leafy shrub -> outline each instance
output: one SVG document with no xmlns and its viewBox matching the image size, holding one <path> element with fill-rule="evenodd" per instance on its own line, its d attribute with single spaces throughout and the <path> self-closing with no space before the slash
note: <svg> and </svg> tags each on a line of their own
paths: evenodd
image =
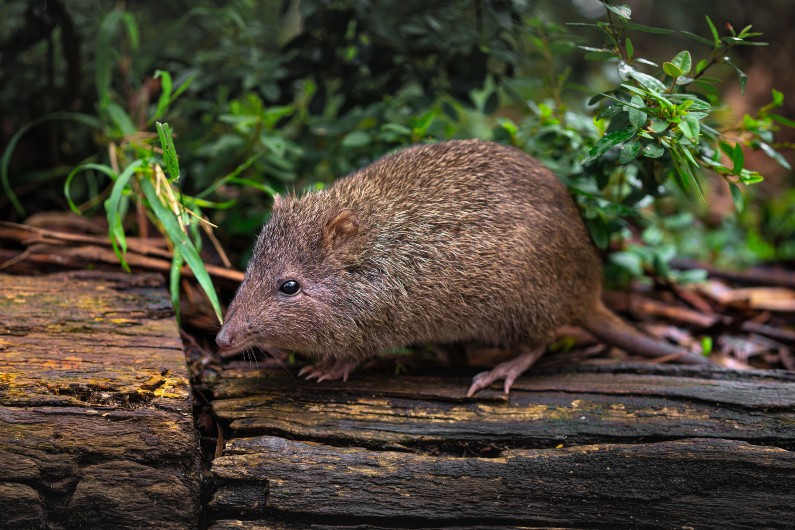
<svg viewBox="0 0 795 530">
<path fill-rule="evenodd" d="M 91 212 L 104 204 L 112 242 L 123 264 L 128 225 L 123 222 L 129 211 L 145 212 L 173 249 L 172 298 L 177 304 L 179 272 L 183 263 L 190 265 L 220 315 L 220 309 L 199 254 L 211 218 L 246 263 L 245 251 L 267 213 L 268 197 L 285 190 L 320 187 L 393 149 L 418 142 L 477 137 L 515 145 L 540 159 L 567 183 L 581 208 L 596 245 L 607 252 L 607 276 L 614 284 L 650 275 L 659 280 L 698 280 L 698 271 L 673 272 L 669 260 L 693 242 L 679 234 L 694 225 L 707 174 L 718 175 L 727 184 L 739 212 L 746 202 L 742 186 L 759 182 L 762 176 L 744 166 L 746 149 L 759 149 L 787 168 L 773 135 L 781 127 L 795 124 L 777 113 L 784 95 L 774 90 L 772 102 L 733 127 L 721 124 L 720 80 L 706 75 L 722 65 L 733 70 L 744 88 L 747 77 L 728 57 L 736 46 L 760 45 L 750 27 L 721 35 L 709 17 L 704 20 L 708 37 L 635 24 L 629 8 L 605 2 L 606 20 L 594 24 L 558 25 L 538 15 L 533 2 L 381 2 L 375 7 L 365 0 L 331 2 L 300 2 L 303 26 L 277 35 L 287 44 L 280 51 L 273 37 L 275 24 L 260 21 L 256 6 L 237 1 L 224 8 L 197 7 L 180 15 L 171 32 L 197 23 L 218 41 L 216 46 L 189 39 L 174 44 L 178 56 L 194 58 L 188 67 L 172 60 L 177 84 L 165 70 L 146 76 L 158 62 L 157 38 L 142 39 L 133 13 L 114 9 L 99 23 L 94 61 L 97 115 L 58 112 L 29 123 L 8 144 L 1 163 L 3 186 L 18 209 L 8 174 L 9 160 L 18 139 L 39 122 L 57 119 L 77 120 L 93 129 L 101 149 L 68 175 L 65 192 L 73 209 Z M 746 249 L 765 257 L 783 257 L 793 250 L 789 203 L 781 202 L 727 223 L 727 229 L 698 235 L 703 250 L 744 229 L 751 235 Z M 640 57 L 632 41 L 640 34 L 663 40 L 676 33 L 705 48 L 681 51 L 670 57 Z M 600 62 L 615 84 L 600 90 L 582 86 L 571 65 L 579 65 L 583 51 L 587 60 Z M 156 122 L 166 118 L 175 126 L 181 158 L 178 163 L 169 127 Z M 144 82 L 120 74 L 120 66 L 143 75 Z M 74 197 L 88 198 L 79 208 Z M 160 95 L 148 104 L 148 94 Z"/>
</svg>

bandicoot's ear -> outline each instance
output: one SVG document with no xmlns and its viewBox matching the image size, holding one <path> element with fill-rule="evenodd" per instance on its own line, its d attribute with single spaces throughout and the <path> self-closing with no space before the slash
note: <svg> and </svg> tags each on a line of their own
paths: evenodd
<svg viewBox="0 0 795 530">
<path fill-rule="evenodd" d="M 323 229 L 322 241 L 325 248 L 329 250 L 335 250 L 346 246 L 359 231 L 359 218 L 355 211 L 348 208 L 341 210 L 331 217 L 326 223 Z"/>
</svg>

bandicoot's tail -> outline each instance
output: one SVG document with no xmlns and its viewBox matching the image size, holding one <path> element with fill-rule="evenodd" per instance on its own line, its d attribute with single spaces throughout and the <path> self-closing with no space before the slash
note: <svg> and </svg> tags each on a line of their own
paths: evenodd
<svg viewBox="0 0 795 530">
<path fill-rule="evenodd" d="M 596 308 L 582 319 L 581 325 L 589 332 L 604 342 L 640 356 L 656 358 L 671 356 L 669 360 L 686 364 L 695 364 L 708 365 L 713 364 L 710 360 L 698 354 L 646 335 L 627 323 L 598 301 Z"/>
</svg>

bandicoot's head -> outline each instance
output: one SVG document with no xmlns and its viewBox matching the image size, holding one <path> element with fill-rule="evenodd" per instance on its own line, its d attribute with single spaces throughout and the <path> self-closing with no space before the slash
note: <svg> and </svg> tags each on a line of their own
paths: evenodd
<svg viewBox="0 0 795 530">
<path fill-rule="evenodd" d="M 321 194 L 311 194 L 302 198 L 277 198 L 271 218 L 260 233 L 243 282 L 229 308 L 225 323 L 215 339 L 221 350 L 232 353 L 254 347 L 270 350 L 284 350 L 313 354 L 335 353 L 333 349 L 346 344 L 345 338 L 356 325 L 351 316 L 350 293 L 356 291 L 356 276 L 353 271 L 356 260 L 356 237 L 359 231 L 359 216 L 351 209 L 324 206 Z"/>
</svg>

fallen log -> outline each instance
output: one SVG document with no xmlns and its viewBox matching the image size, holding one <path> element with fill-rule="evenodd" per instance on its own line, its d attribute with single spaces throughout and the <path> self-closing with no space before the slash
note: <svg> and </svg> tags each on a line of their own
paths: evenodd
<svg viewBox="0 0 795 530">
<path fill-rule="evenodd" d="M 224 446 L 211 465 L 215 483 L 208 507 L 218 530 L 238 525 L 230 514 L 245 514 L 247 524 L 280 524 L 295 528 L 311 525 L 380 527 L 455 526 L 624 526 L 677 526 L 742 528 L 752 524 L 775 527 L 787 517 L 795 498 L 795 375 L 784 371 L 737 371 L 703 367 L 604 363 L 557 367 L 552 361 L 517 381 L 509 398 L 491 389 L 474 399 L 466 399 L 467 377 L 416 374 L 358 373 L 347 382 L 305 382 L 282 369 L 237 371 L 214 386 L 212 408 L 224 429 Z"/>
<path fill-rule="evenodd" d="M 159 276 L 97 273 L 74 273 L 35 277 L 0 275 L 0 467 L 3 471 L 0 487 L 0 526 L 26 528 L 122 528 L 185 528 L 197 526 L 199 512 L 198 445 L 191 414 L 190 392 L 183 351 L 170 303 Z"/>
</svg>

